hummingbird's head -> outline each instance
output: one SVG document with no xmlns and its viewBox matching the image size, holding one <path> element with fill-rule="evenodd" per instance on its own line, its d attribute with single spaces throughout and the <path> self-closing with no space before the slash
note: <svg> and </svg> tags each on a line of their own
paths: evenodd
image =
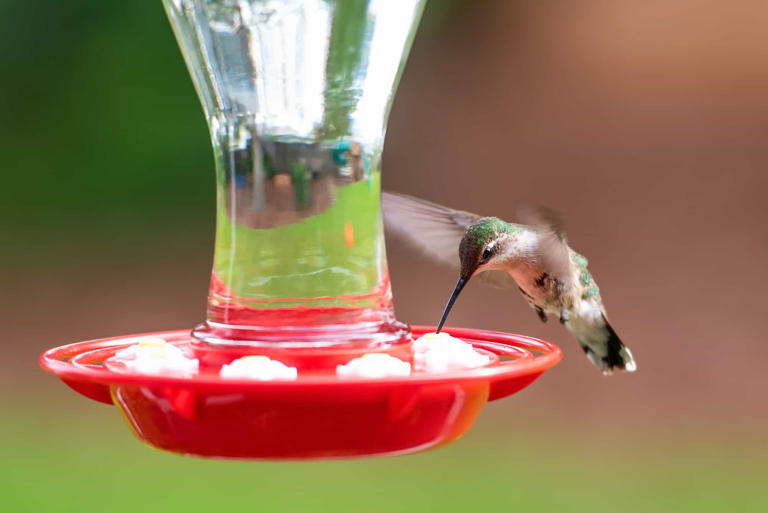
<svg viewBox="0 0 768 513">
<path fill-rule="evenodd" d="M 499 259 L 502 255 L 502 249 L 506 235 L 510 233 L 511 229 L 509 224 L 495 217 L 486 217 L 478 220 L 467 229 L 459 247 L 460 269 L 460 277 L 467 280 L 477 273 L 490 268 L 499 263 Z"/>
<path fill-rule="evenodd" d="M 468 280 L 477 273 L 494 267 L 501 262 L 502 250 L 506 236 L 512 231 L 509 224 L 495 217 L 486 217 L 478 220 L 467 229 L 459 247 L 460 269 L 460 277 L 442 315 L 436 331 L 439 332 L 449 313 L 456 299 Z"/>
</svg>

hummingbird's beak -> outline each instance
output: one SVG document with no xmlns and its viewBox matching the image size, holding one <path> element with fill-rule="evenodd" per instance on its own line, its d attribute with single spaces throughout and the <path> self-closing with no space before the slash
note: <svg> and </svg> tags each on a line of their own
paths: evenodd
<svg viewBox="0 0 768 513">
<path fill-rule="evenodd" d="M 459 294 L 462 290 L 469 279 L 469 278 L 460 277 L 456 285 L 444 310 L 436 330 L 436 333 L 439 333 L 451 309 Z"/>
</svg>

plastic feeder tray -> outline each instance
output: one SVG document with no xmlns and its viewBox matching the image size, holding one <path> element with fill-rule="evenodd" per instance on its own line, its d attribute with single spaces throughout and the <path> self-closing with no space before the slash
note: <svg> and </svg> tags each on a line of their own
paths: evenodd
<svg viewBox="0 0 768 513">
<path fill-rule="evenodd" d="M 178 453 L 233 458 L 272 459 L 304 459 L 406 454 L 434 448 L 454 441 L 469 430 L 486 402 L 503 398 L 525 388 L 561 358 L 561 351 L 553 344 L 523 336 L 469 329 L 447 328 L 447 332 L 496 357 L 485 367 L 446 373 L 415 373 L 408 377 L 380 379 L 340 379 L 331 371 L 299 376 L 296 381 L 263 381 L 222 379 L 215 369 L 204 369 L 194 377 L 151 376 L 118 370 L 104 364 L 105 360 L 140 337 L 159 336 L 176 345 L 189 347 L 193 342 L 187 330 L 154 333 L 81 342 L 49 350 L 41 358 L 41 365 L 79 393 L 93 400 L 116 405 L 136 436 L 151 446 Z M 431 327 L 413 327 L 414 336 L 435 330 Z"/>
</svg>

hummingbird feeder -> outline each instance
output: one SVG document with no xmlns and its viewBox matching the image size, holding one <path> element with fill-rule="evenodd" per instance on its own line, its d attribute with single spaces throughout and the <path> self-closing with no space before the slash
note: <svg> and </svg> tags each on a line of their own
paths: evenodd
<svg viewBox="0 0 768 513">
<path fill-rule="evenodd" d="M 41 355 L 41 365 L 85 397 L 117 407 L 137 437 L 152 446 L 177 453 L 214 457 L 262 459 L 313 459 L 405 454 L 445 445 L 466 433 L 486 402 L 518 392 L 559 361 L 562 352 L 553 344 L 527 337 L 479 330 L 447 328 L 443 331 L 471 346 L 478 365 L 431 369 L 419 366 L 413 338 L 434 331 L 434 327 L 410 327 L 395 318 L 385 253 L 380 204 L 380 157 L 390 103 L 424 5 L 422 0 L 162 0 L 208 120 L 215 155 L 217 192 L 216 239 L 206 321 L 194 329 L 106 338 L 53 348 Z"/>
</svg>

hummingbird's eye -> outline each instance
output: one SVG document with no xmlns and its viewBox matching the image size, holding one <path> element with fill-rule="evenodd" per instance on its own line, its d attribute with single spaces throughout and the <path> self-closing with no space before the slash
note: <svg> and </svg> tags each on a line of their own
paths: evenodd
<svg viewBox="0 0 768 513">
<path fill-rule="evenodd" d="M 486 247 L 488 248 L 485 248 L 482 254 L 482 260 L 484 261 L 489 259 L 492 253 L 492 251 L 490 247 Z"/>
</svg>

